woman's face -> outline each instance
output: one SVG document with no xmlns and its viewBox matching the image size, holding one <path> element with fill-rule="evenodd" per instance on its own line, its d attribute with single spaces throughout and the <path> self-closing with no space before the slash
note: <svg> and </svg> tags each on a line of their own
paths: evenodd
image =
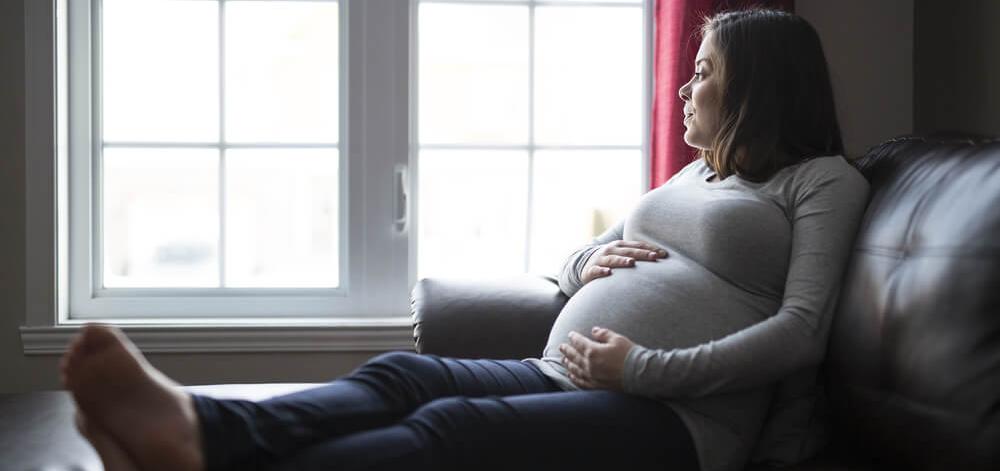
<svg viewBox="0 0 1000 471">
<path fill-rule="evenodd" d="M 693 147 L 703 149 L 709 149 L 720 128 L 720 122 L 722 95 L 721 66 L 718 62 L 720 57 L 715 48 L 711 32 L 703 38 L 695 60 L 695 75 L 679 89 L 679 94 L 684 103 L 684 123 L 687 128 L 683 138 L 687 144 Z"/>
</svg>

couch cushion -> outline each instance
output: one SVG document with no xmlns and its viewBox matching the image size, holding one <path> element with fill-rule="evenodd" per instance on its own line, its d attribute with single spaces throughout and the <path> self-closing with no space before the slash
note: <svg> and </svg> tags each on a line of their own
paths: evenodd
<svg viewBox="0 0 1000 471">
<path fill-rule="evenodd" d="M 100 459 L 94 450 L 77 432 L 73 424 L 74 407 L 67 393 L 60 391 L 45 391 L 32 393 L 0 395 L 0 454 L 3 469 L 20 470 L 102 470 Z"/>
<path fill-rule="evenodd" d="M 871 201 L 860 229 L 830 338 L 828 387 L 832 405 L 842 439 L 907 469 L 993 469 L 1000 460 L 1000 227 L 1000 141 L 942 140 L 908 137 L 890 141 L 870 151 L 858 164 L 871 183 Z"/>
</svg>

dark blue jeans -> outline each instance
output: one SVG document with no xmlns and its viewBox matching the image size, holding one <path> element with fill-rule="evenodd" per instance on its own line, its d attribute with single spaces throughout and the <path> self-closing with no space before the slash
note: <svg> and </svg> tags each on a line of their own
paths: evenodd
<svg viewBox="0 0 1000 471">
<path fill-rule="evenodd" d="M 607 390 L 563 391 L 533 365 L 515 360 L 457 359 L 403 352 L 387 352 L 370 360 L 350 374 L 319 387 L 259 402 L 193 397 L 200 422 L 207 469 L 483 470 L 550 469 L 646 469 L 696 471 L 698 467 L 694 447 L 686 426 L 668 406 L 654 400 Z"/>
</svg>

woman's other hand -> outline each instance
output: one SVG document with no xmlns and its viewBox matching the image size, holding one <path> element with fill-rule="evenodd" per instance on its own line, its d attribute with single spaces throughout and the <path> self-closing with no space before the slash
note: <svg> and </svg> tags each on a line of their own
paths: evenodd
<svg viewBox="0 0 1000 471">
<path fill-rule="evenodd" d="M 641 241 L 633 241 L 617 240 L 603 245 L 592 254 L 582 269 L 580 278 L 583 285 L 594 279 L 610 275 L 613 268 L 633 267 L 636 260 L 651 261 L 668 256 L 666 251 L 649 243 Z"/>
<path fill-rule="evenodd" d="M 564 343 L 560 345 L 559 349 L 563 356 L 563 364 L 569 371 L 571 380 L 579 387 L 583 389 L 592 389 L 623 390 L 622 380 L 624 371 L 625 358 L 634 343 L 626 337 L 605 328 L 593 327 L 592 332 L 594 341 L 574 331 L 569 333 L 569 343 Z"/>
</svg>

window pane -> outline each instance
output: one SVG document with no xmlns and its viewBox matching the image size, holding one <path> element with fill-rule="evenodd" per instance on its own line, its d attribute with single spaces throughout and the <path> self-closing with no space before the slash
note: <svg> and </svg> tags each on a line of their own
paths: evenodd
<svg viewBox="0 0 1000 471">
<path fill-rule="evenodd" d="M 104 150 L 103 169 L 103 223 L 104 287 L 218 287 L 218 152 L 213 149 L 129 149 L 113 148 Z"/>
<path fill-rule="evenodd" d="M 338 152 L 332 149 L 238 149 L 227 151 L 225 161 L 226 183 L 226 263 L 225 286 L 230 287 L 337 287 L 339 280 Z"/>
<path fill-rule="evenodd" d="M 226 1 L 225 6 L 226 40 L 226 140 L 230 142 L 317 142 L 334 143 L 338 141 L 338 15 L 337 2 L 251 1 Z"/>
<path fill-rule="evenodd" d="M 481 277 L 520 273 L 524 270 L 527 196 L 527 153 L 511 151 L 450 151 L 422 151 L 419 158 L 419 223 L 418 276 L 458 276 Z"/>
<path fill-rule="evenodd" d="M 641 152 L 635 151 L 540 151 L 535 154 L 534 165 L 533 208 L 530 271 L 545 274 L 556 274 L 570 253 L 624 218 L 641 196 Z"/>
<path fill-rule="evenodd" d="M 528 6 L 486 5 L 423 4 L 419 6 L 419 131 L 421 144 L 450 143 L 466 143 L 485 144 L 503 143 L 526 144 L 528 137 L 528 72 L 529 60 L 528 37 Z"/>
<path fill-rule="evenodd" d="M 643 76 L 642 67 L 643 42 L 642 8 L 636 7 L 536 7 L 535 135 L 537 144 L 560 145 L 576 144 L 615 145 L 641 145 Z"/>
<path fill-rule="evenodd" d="M 133 0 L 104 0 L 102 23 L 102 60 L 103 136 L 106 141 L 165 141 L 169 142 L 188 141 L 203 142 L 216 140 L 218 136 L 218 7 L 215 2 L 150 0 L 140 2 Z"/>
</svg>

